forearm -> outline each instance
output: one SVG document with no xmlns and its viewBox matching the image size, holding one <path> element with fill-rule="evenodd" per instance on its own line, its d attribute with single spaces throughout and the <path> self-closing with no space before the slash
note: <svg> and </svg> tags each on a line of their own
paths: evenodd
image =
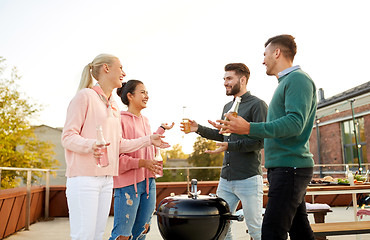
<svg viewBox="0 0 370 240">
<path fill-rule="evenodd" d="M 264 145 L 263 143 L 263 139 L 251 137 L 246 135 L 236 141 L 228 142 L 228 151 L 241 152 L 250 152 L 259 150 L 263 149 Z"/>
<path fill-rule="evenodd" d="M 120 144 L 120 153 L 128 153 L 133 152 L 143 147 L 146 147 L 151 145 L 151 143 L 150 136 L 145 136 L 135 139 L 130 139 L 130 140 L 122 138 Z"/>
<path fill-rule="evenodd" d="M 222 142 L 223 140 L 223 135 L 221 134 L 219 134 L 219 130 L 206 127 L 198 124 L 198 130 L 195 132 L 197 133 L 201 136 L 208 139 Z"/>
<path fill-rule="evenodd" d="M 124 154 L 121 154 L 119 160 L 119 173 L 121 174 L 125 172 L 130 170 L 139 168 L 139 163 L 140 159 L 139 158 L 135 158 Z"/>
<path fill-rule="evenodd" d="M 165 129 L 163 127 L 159 127 L 156 132 L 152 133 L 154 134 L 156 134 L 163 135 L 165 131 Z"/>
<path fill-rule="evenodd" d="M 246 152 L 251 151 L 261 150 L 264 146 L 264 142 L 263 138 L 253 137 L 252 137 L 248 135 L 239 135 L 237 140 L 230 143 L 229 146 L 230 151 Z M 267 107 L 266 103 L 262 101 L 258 101 L 251 107 L 251 111 L 242 116 L 242 117 L 248 121 L 253 122 L 264 122 L 266 121 L 267 113 Z M 244 121 L 245 128 L 249 128 L 248 123 Z M 249 131 L 248 133 L 245 134 L 249 134 Z"/>
<path fill-rule="evenodd" d="M 96 141 L 96 139 L 90 139 L 84 138 L 81 136 L 76 132 L 72 130 L 68 130 L 64 132 L 63 131 L 62 140 L 62 145 L 64 148 L 74 152 L 81 153 L 91 153 L 93 152 L 92 147 L 93 145 Z"/>
<path fill-rule="evenodd" d="M 249 135 L 261 138 L 271 138 L 292 137 L 301 134 L 303 127 L 303 118 L 297 115 L 290 114 L 280 118 L 276 120 L 264 123 L 250 123 L 250 131 Z"/>
</svg>

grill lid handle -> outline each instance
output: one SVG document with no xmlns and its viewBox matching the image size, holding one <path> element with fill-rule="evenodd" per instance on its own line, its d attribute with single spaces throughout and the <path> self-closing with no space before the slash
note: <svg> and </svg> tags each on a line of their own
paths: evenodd
<svg viewBox="0 0 370 240">
<path fill-rule="evenodd" d="M 192 179 L 191 182 L 191 190 L 190 194 L 191 198 L 196 199 L 197 199 L 197 197 L 201 192 L 202 191 L 197 191 L 197 179 Z"/>
<path fill-rule="evenodd" d="M 237 215 L 226 214 L 222 215 L 228 220 L 244 221 L 242 220 L 244 220 L 244 216 L 242 215 Z"/>
</svg>

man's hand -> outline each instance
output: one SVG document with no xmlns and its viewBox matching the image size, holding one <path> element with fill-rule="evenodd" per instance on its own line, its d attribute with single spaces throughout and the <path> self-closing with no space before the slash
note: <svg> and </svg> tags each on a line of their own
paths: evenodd
<svg viewBox="0 0 370 240">
<path fill-rule="evenodd" d="M 154 134 L 150 136 L 151 141 L 154 146 L 162 148 L 167 148 L 171 146 L 166 142 L 165 142 L 161 139 L 165 137 L 158 134 Z"/>
<path fill-rule="evenodd" d="M 214 150 L 206 150 L 205 153 L 214 154 L 223 153 L 221 152 L 227 151 L 228 147 L 228 142 L 218 142 L 217 141 L 216 146 L 220 147 L 218 149 Z"/>
<path fill-rule="evenodd" d="M 239 116 L 235 117 L 231 114 L 225 114 L 225 119 L 227 118 L 228 120 L 216 120 L 217 123 L 216 123 L 209 120 L 207 121 L 216 128 L 220 130 L 220 134 L 225 133 L 247 134 L 251 133 L 250 132 L 250 123 L 248 122 L 243 118 Z"/>
<path fill-rule="evenodd" d="M 188 122 L 189 120 L 190 128 L 190 132 L 196 132 L 198 129 L 198 124 L 195 122 L 197 121 L 191 120 L 189 118 Z M 180 124 L 180 130 L 184 132 L 184 124 L 182 121 Z"/>
</svg>

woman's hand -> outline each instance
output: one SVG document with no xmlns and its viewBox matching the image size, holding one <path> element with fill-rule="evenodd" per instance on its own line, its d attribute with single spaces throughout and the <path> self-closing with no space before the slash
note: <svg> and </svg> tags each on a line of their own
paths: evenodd
<svg viewBox="0 0 370 240">
<path fill-rule="evenodd" d="M 154 134 L 150 136 L 151 141 L 154 146 L 162 148 L 167 148 L 171 146 L 166 142 L 165 142 L 161 139 L 165 137 L 163 136 L 158 134 Z"/>
<path fill-rule="evenodd" d="M 154 160 L 140 159 L 139 162 L 139 166 L 140 168 L 143 167 L 147 169 L 155 175 L 157 174 L 161 174 L 162 166 L 161 162 Z"/>
<path fill-rule="evenodd" d="M 101 145 L 97 145 L 95 142 L 92 147 L 93 153 L 93 155 L 98 165 L 98 162 L 99 164 L 101 158 L 103 154 L 103 151 L 102 153 L 101 149 L 103 146 Z M 107 147 L 111 144 L 109 143 L 108 143 L 104 146 L 106 147 Z"/>
<path fill-rule="evenodd" d="M 166 123 L 162 123 L 161 126 L 162 127 L 166 130 L 169 130 L 173 128 L 171 127 L 173 127 L 175 123 L 173 121 L 171 125 L 169 125 Z"/>
</svg>

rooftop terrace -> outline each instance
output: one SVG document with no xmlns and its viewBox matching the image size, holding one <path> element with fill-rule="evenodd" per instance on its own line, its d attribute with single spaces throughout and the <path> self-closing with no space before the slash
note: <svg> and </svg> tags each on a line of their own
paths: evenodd
<svg viewBox="0 0 370 240">
<path fill-rule="evenodd" d="M 28 240 L 39 239 L 62 240 L 69 239 L 69 225 L 68 218 L 55 218 L 54 220 L 48 221 L 42 221 L 31 225 L 29 231 L 25 231 L 23 230 L 12 235 L 5 239 L 10 240 Z M 351 207 L 348 208 L 344 207 L 336 207 L 332 208 L 333 212 L 329 213 L 326 217 L 326 222 L 339 222 L 354 221 Z M 246 232 L 246 227 L 244 222 L 235 222 L 232 227 L 235 235 L 235 240 L 250 239 L 248 234 Z M 156 216 L 154 216 L 152 222 L 150 231 L 147 237 L 148 240 L 161 240 L 162 238 L 157 225 Z M 326 238 L 330 240 L 351 240 L 360 239 L 365 240 L 370 239 L 370 234 L 363 234 L 361 235 L 331 236 Z M 109 217 L 105 233 L 103 239 L 108 239 L 113 225 L 113 217 Z M 315 223 L 312 214 L 309 214 L 309 219 L 311 223 Z M 362 220 L 370 220 L 370 216 L 365 216 Z"/>
</svg>

